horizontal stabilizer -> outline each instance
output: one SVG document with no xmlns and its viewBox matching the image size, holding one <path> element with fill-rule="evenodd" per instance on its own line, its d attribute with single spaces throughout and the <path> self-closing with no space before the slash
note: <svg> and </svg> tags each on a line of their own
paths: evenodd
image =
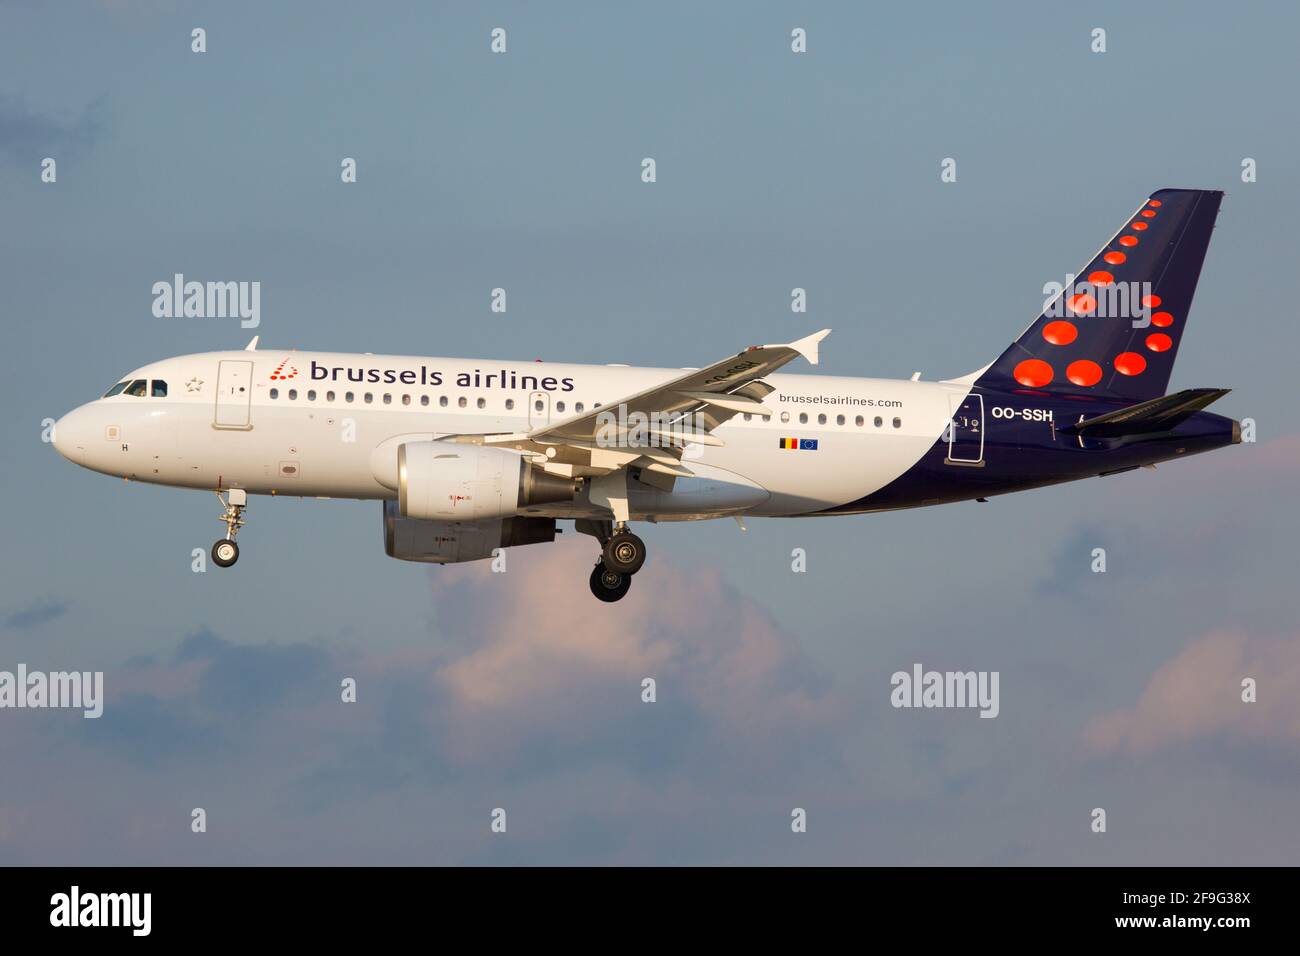
<svg viewBox="0 0 1300 956">
<path fill-rule="evenodd" d="M 1081 434 L 1088 437 L 1111 437 L 1165 431 L 1171 429 L 1196 412 L 1202 410 L 1228 393 L 1231 389 L 1198 388 L 1185 390 L 1153 399 L 1067 426 L 1060 430 Z"/>
</svg>

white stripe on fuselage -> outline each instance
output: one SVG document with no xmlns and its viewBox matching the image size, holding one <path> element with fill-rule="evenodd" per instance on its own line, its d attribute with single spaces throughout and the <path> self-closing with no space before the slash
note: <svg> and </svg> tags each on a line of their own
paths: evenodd
<svg viewBox="0 0 1300 956">
<path fill-rule="evenodd" d="M 85 465 L 96 470 L 162 484 L 196 488 L 241 487 L 252 493 L 371 499 L 396 497 L 394 491 L 374 477 L 375 448 L 399 436 L 525 432 L 547 420 L 554 422 L 600 403 L 604 406 L 682 374 L 676 369 L 300 352 L 242 351 L 191 355 L 155 362 L 123 377 L 162 379 L 169 385 L 167 398 L 114 397 L 89 404 L 105 429 L 117 425 L 119 437 L 87 450 Z M 733 473 L 765 489 L 770 497 L 745 513 L 760 515 L 802 515 L 853 502 L 887 485 L 912 467 L 942 435 L 949 421 L 949 395 L 967 395 L 970 385 L 777 373 L 765 379 L 775 390 L 763 403 L 774 412 L 770 419 L 735 417 L 714 432 L 726 445 L 707 448 L 683 464 Z M 253 362 L 249 429 L 214 428 L 215 393 L 219 362 Z M 781 449 L 780 438 L 816 439 L 816 451 Z M 536 511 L 566 518 L 594 512 L 580 505 Z M 273 381 L 268 377 L 288 358 L 282 374 L 297 370 L 294 377 Z M 533 406 L 537 399 L 546 405 L 540 416 Z"/>
</svg>

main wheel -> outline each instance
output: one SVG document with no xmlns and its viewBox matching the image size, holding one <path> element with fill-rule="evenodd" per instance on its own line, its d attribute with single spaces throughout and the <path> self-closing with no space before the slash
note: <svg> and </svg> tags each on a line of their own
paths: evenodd
<svg viewBox="0 0 1300 956">
<path fill-rule="evenodd" d="M 239 547 L 233 539 L 220 539 L 212 546 L 211 555 L 213 562 L 220 567 L 229 567 L 235 564 L 239 556 Z"/>
<path fill-rule="evenodd" d="M 643 565 L 646 559 L 646 547 L 642 539 L 630 532 L 622 531 L 611 536 L 604 546 L 603 553 L 603 563 L 611 570 L 627 575 L 635 574 Z"/>
<path fill-rule="evenodd" d="M 590 577 L 590 587 L 593 595 L 603 602 L 610 603 L 615 602 L 623 598 L 629 592 L 632 576 L 608 569 L 603 563 L 597 563 Z"/>
</svg>

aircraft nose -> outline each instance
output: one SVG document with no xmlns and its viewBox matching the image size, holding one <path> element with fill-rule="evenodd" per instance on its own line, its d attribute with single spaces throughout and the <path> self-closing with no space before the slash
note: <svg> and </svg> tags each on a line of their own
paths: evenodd
<svg viewBox="0 0 1300 956">
<path fill-rule="evenodd" d="M 87 450 L 88 414 L 84 406 L 69 412 L 56 421 L 51 436 L 51 441 L 58 453 L 69 460 L 79 464 L 84 462 Z"/>
</svg>

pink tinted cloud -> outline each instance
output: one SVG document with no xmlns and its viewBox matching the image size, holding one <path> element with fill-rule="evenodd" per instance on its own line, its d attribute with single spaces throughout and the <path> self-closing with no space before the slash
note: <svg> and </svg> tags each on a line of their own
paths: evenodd
<svg viewBox="0 0 1300 956">
<path fill-rule="evenodd" d="M 1257 638 L 1238 632 L 1215 632 L 1196 640 L 1156 671 L 1133 706 L 1096 717 L 1084 728 L 1084 744 L 1092 753 L 1142 756 L 1183 745 L 1215 739 L 1300 746 L 1300 635 L 1287 638 Z M 1242 702 L 1242 680 L 1253 677 L 1258 688 L 1255 703 Z"/>
<path fill-rule="evenodd" d="M 494 575 L 487 563 L 432 569 L 434 601 L 452 610 L 443 625 L 455 629 L 459 652 L 434 664 L 431 678 L 442 717 L 464 727 L 489 728 L 496 744 L 502 734 L 520 739 L 537 733 L 562 732 L 580 739 L 600 729 L 586 725 L 596 701 L 625 700 L 639 707 L 642 678 L 655 678 L 659 699 L 684 703 L 706 720 L 702 732 L 722 730 L 745 739 L 774 733 L 795 735 L 827 717 L 834 704 L 801 656 L 795 636 L 785 632 L 760 605 L 731 588 L 716 570 L 678 568 L 662 555 L 638 573 L 628 597 L 614 605 L 598 602 L 587 590 L 587 577 L 594 563 L 591 546 L 569 542 L 509 553 L 509 572 Z"/>
<path fill-rule="evenodd" d="M 1164 498 L 1170 495 L 1230 494 L 1238 498 L 1244 495 L 1264 495 L 1276 492 L 1291 493 L 1300 479 L 1300 434 L 1290 434 L 1268 440 L 1231 446 L 1195 456 L 1185 461 L 1172 461 L 1159 464 L 1155 470 L 1142 469 L 1119 476 L 1105 486 L 1112 492 L 1127 498 L 1137 496 Z"/>
</svg>

